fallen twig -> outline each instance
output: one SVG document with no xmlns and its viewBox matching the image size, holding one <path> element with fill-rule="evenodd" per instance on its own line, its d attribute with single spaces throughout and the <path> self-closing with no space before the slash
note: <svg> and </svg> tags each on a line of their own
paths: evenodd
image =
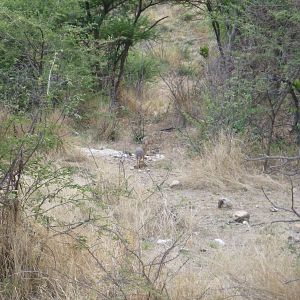
<svg viewBox="0 0 300 300">
<path fill-rule="evenodd" d="M 287 156 L 271 156 L 263 155 L 260 157 L 253 157 L 255 158 L 248 157 L 244 160 L 249 161 L 257 161 L 274 160 L 284 160 L 289 161 L 300 160 L 300 156 L 289 157 Z"/>
</svg>

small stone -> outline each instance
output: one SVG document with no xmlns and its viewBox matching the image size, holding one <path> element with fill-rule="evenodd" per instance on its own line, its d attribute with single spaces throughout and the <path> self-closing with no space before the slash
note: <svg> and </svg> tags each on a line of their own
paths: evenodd
<svg viewBox="0 0 300 300">
<path fill-rule="evenodd" d="M 294 225 L 294 230 L 296 233 L 300 233 L 300 223 L 298 223 Z"/>
<path fill-rule="evenodd" d="M 131 165 L 130 170 L 134 170 L 135 169 L 133 165 L 132 167 Z"/>
<path fill-rule="evenodd" d="M 247 226 L 250 227 L 250 225 L 248 221 L 244 221 L 241 223 Z"/>
<path fill-rule="evenodd" d="M 156 243 L 162 245 L 166 244 L 171 242 L 171 239 L 158 239 Z"/>
<path fill-rule="evenodd" d="M 148 169 L 145 170 L 148 172 L 152 171 L 148 168 Z"/>
<path fill-rule="evenodd" d="M 289 236 L 288 238 L 288 242 L 293 243 L 300 243 L 300 239 L 296 237 L 292 236 Z"/>
<path fill-rule="evenodd" d="M 259 208 L 259 205 L 255 205 L 256 208 Z"/>
<path fill-rule="evenodd" d="M 152 148 L 150 152 L 155 155 L 155 154 L 159 154 L 159 148 L 153 148 L 153 150 Z"/>
<path fill-rule="evenodd" d="M 231 209 L 233 206 L 232 201 L 224 197 L 222 197 L 218 202 L 218 208 L 224 208 Z"/>
<path fill-rule="evenodd" d="M 235 222 L 242 223 L 244 221 L 245 221 L 249 222 L 250 216 L 250 214 L 246 211 L 242 210 L 240 211 L 236 211 L 233 216 Z"/>
<path fill-rule="evenodd" d="M 225 242 L 221 239 L 214 239 L 215 242 L 220 245 L 223 246 L 225 245 Z"/>
<path fill-rule="evenodd" d="M 278 212 L 278 209 L 274 207 L 271 207 L 270 210 L 272 212 Z"/>
<path fill-rule="evenodd" d="M 156 154 L 155 157 L 156 159 L 161 160 L 165 159 L 165 156 L 161 154 Z"/>
<path fill-rule="evenodd" d="M 170 183 L 169 187 L 170 185 L 171 188 L 180 186 L 181 184 L 179 180 L 174 180 Z"/>
<path fill-rule="evenodd" d="M 188 254 L 189 253 L 189 249 L 185 248 L 181 248 L 179 251 L 179 253 L 184 254 Z"/>
</svg>

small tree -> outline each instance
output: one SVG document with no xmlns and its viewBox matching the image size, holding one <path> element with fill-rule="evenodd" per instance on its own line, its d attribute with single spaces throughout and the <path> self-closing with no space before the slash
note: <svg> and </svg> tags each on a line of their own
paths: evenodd
<svg viewBox="0 0 300 300">
<path fill-rule="evenodd" d="M 208 89 L 199 97 L 206 98 L 210 94 L 210 109 L 208 120 L 215 128 L 228 127 L 238 132 L 250 131 L 253 137 L 261 143 L 262 148 L 266 155 L 271 155 L 272 146 L 276 140 L 282 140 L 289 145 L 291 137 L 288 132 L 294 133 L 300 147 L 299 128 L 299 88 L 298 84 L 300 73 L 299 46 L 300 18 L 298 1 L 264 1 L 260 0 L 242 1 L 187 0 L 178 2 L 187 3 L 199 9 L 201 14 L 207 11 L 216 39 L 216 46 L 220 54 L 220 60 L 210 57 L 207 61 Z"/>
<path fill-rule="evenodd" d="M 145 14 L 147 9 L 163 2 L 162 0 L 139 0 L 117 1 L 99 0 L 97 1 L 84 1 L 84 5 L 85 17 L 78 16 L 78 20 L 84 19 L 82 23 L 77 22 L 83 29 L 86 35 L 82 35 L 84 42 L 99 58 L 94 65 L 96 75 L 100 76 L 100 81 L 109 88 L 110 106 L 112 112 L 120 106 L 120 88 L 123 77 L 129 51 L 135 45 L 141 42 L 155 37 L 153 29 L 163 18 L 151 23 L 149 19 Z"/>
</svg>

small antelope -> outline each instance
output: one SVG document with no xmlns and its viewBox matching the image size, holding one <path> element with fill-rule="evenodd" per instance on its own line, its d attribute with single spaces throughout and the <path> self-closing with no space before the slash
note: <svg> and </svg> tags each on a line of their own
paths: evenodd
<svg viewBox="0 0 300 300">
<path fill-rule="evenodd" d="M 137 168 L 139 168 L 145 166 L 145 161 L 144 163 L 146 153 L 147 153 L 148 148 L 150 144 L 150 142 L 149 138 L 145 137 L 142 141 L 142 145 L 137 147 L 135 151 L 135 153 L 137 161 Z"/>
<path fill-rule="evenodd" d="M 137 168 L 140 168 L 143 164 L 144 166 L 144 159 L 145 153 L 143 148 L 141 147 L 137 147 L 135 151 L 135 153 L 137 161 Z M 142 165 L 141 163 L 142 161 Z"/>
</svg>

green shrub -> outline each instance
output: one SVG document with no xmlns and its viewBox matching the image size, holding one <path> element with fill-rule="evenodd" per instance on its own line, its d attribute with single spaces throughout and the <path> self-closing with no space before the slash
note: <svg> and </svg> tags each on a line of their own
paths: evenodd
<svg viewBox="0 0 300 300">
<path fill-rule="evenodd" d="M 181 16 L 181 18 L 183 21 L 188 22 L 192 21 L 192 20 L 194 16 L 192 13 L 188 12 L 186 13 Z"/>
<path fill-rule="evenodd" d="M 193 77 L 195 76 L 197 72 L 195 68 L 195 67 L 191 66 L 193 65 L 187 64 L 181 64 L 178 69 L 178 75 L 180 76 L 184 76 Z"/>
<path fill-rule="evenodd" d="M 201 56 L 205 57 L 203 58 L 208 58 L 209 54 L 209 49 L 207 45 L 206 45 L 202 47 L 201 47 L 199 51 Z"/>
<path fill-rule="evenodd" d="M 160 64 L 158 60 L 151 56 L 148 56 L 140 52 L 130 52 L 128 58 L 125 71 L 125 80 L 126 84 L 132 86 L 141 80 L 149 82 L 154 80 L 156 76 L 158 76 L 161 70 Z"/>
</svg>

